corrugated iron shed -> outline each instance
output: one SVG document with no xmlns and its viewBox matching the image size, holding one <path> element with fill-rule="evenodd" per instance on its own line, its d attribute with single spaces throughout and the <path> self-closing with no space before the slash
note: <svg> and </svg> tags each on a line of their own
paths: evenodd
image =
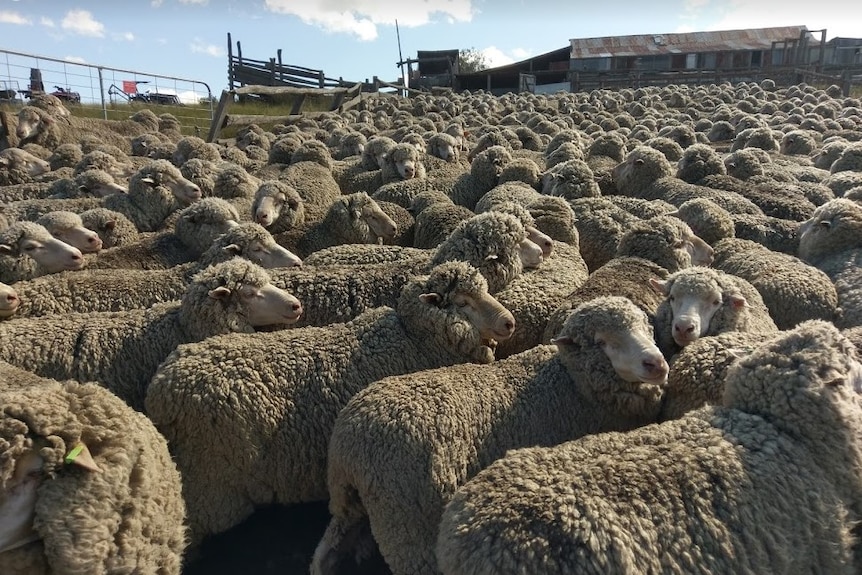
<svg viewBox="0 0 862 575">
<path fill-rule="evenodd" d="M 802 33 L 808 31 L 806 26 L 788 26 L 771 28 L 683 33 L 653 34 L 576 39 L 571 39 L 571 59 L 620 57 L 731 51 L 764 50 L 772 48 L 773 42 L 798 41 Z M 809 44 L 816 44 L 820 41 L 809 34 L 808 40 Z"/>
</svg>

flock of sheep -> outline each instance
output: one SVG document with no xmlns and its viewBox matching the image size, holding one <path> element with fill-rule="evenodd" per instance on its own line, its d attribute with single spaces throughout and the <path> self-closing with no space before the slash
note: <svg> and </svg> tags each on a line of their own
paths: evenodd
<svg viewBox="0 0 862 575">
<path fill-rule="evenodd" d="M 36 97 L 11 118 L 0 148 L 0 574 L 180 573 L 207 538 L 235 527 L 264 505 L 328 501 L 331 518 L 308 566 L 314 575 L 352 571 L 379 555 L 393 574 L 596 573 L 858 573 L 862 568 L 862 363 L 862 101 L 805 85 L 780 88 L 765 82 L 496 97 L 486 93 L 370 97 L 350 111 L 306 116 L 267 130 L 251 124 L 218 144 L 182 135 L 176 118 L 143 110 L 120 122 L 75 118 L 52 96 Z"/>
</svg>

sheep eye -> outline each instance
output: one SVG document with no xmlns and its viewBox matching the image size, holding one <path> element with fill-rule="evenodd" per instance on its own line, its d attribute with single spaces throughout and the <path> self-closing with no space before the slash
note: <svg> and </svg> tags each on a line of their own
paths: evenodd
<svg viewBox="0 0 862 575">
<path fill-rule="evenodd" d="M 713 301 L 713 305 L 716 306 L 720 305 L 721 304 L 721 300 L 719 299 L 717 299 Z"/>
<path fill-rule="evenodd" d="M 667 297 L 669 302 L 674 302 L 675 300 L 675 296 L 671 295 Z"/>
</svg>

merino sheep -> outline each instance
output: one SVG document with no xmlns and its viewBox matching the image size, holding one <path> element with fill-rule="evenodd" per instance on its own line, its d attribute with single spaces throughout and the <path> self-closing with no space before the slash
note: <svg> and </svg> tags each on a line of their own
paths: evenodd
<svg viewBox="0 0 862 575">
<path fill-rule="evenodd" d="M 96 232 L 102 241 L 102 248 L 107 249 L 136 242 L 139 238 L 139 233 L 136 226 L 123 214 L 106 208 L 94 208 L 81 212 L 79 215 L 85 227 Z"/>
<path fill-rule="evenodd" d="M 0 232 L 0 282 L 11 284 L 23 280 L 67 270 L 79 270 L 84 264 L 83 256 L 80 250 L 53 237 L 44 226 L 31 222 L 15 222 Z"/>
<path fill-rule="evenodd" d="M 102 240 L 96 232 L 85 227 L 82 219 L 77 213 L 58 211 L 47 213 L 35 222 L 41 225 L 54 237 L 78 249 L 84 254 L 98 253 L 102 248 Z"/>
<path fill-rule="evenodd" d="M 730 331 L 742 331 L 752 333 L 773 333 L 779 331 L 760 295 L 747 280 L 722 271 L 701 266 L 694 266 L 671 273 L 665 280 L 651 279 L 650 284 L 665 298 L 658 306 L 654 321 L 656 340 L 660 349 L 669 358 L 701 337 L 715 335 Z"/>
<path fill-rule="evenodd" d="M 98 269 L 54 274 L 15 284 L 21 298 L 21 304 L 16 314 L 23 317 L 33 317 L 54 314 L 120 311 L 149 307 L 153 304 L 181 299 L 194 275 L 208 267 L 239 256 L 268 269 L 302 265 L 299 258 L 275 242 L 272 236 L 260 226 L 251 222 L 244 222 L 218 237 L 210 248 L 195 261 L 160 270 L 126 269 Z"/>
<path fill-rule="evenodd" d="M 815 266 L 826 274 L 835 285 L 838 301 L 838 309 L 834 322 L 838 327 L 847 328 L 862 325 L 862 238 L 862 205 L 845 198 L 836 198 L 818 207 L 811 219 L 805 222 L 801 228 L 799 244 L 799 257 L 807 263 Z"/>
<path fill-rule="evenodd" d="M 251 209 L 251 216 L 254 221 L 266 228 L 273 234 L 278 234 L 296 228 L 305 222 L 305 216 L 303 200 L 296 190 L 284 181 L 270 180 L 262 183 L 255 192 Z"/>
<path fill-rule="evenodd" d="M 4 454 L 0 461 L 0 572 L 7 574 L 77 573 L 99 575 L 122 572 L 180 575 L 186 543 L 185 514 L 180 477 L 163 438 L 147 418 L 126 406 L 118 397 L 96 385 L 47 380 L 4 363 L 0 385 L 0 450 Z"/>
<path fill-rule="evenodd" d="M 165 269 L 197 259 L 212 245 L 215 239 L 237 225 L 240 218 L 234 207 L 228 202 L 220 198 L 208 197 L 178 211 L 175 220 L 172 231 L 148 234 L 137 242 L 103 251 L 93 260 L 88 262 L 88 269 L 124 268 L 135 269 Z"/>
<path fill-rule="evenodd" d="M 92 168 L 77 173 L 73 179 L 61 179 L 54 182 L 47 190 L 49 198 L 61 199 L 85 197 L 96 197 L 101 198 L 120 193 L 127 193 L 127 189 L 116 182 L 115 177 L 102 169 Z"/>
<path fill-rule="evenodd" d="M 396 224 L 365 191 L 340 197 L 331 204 L 325 216 L 321 221 L 287 232 L 292 237 L 280 236 L 278 241 L 302 257 L 325 248 L 342 244 L 373 244 L 394 238 L 398 231 Z"/>
<path fill-rule="evenodd" d="M 20 304 L 20 300 L 15 289 L 8 285 L 0 282 L 0 320 L 9 318 L 14 316 Z"/>
<path fill-rule="evenodd" d="M 417 277 L 405 287 L 395 309 L 383 308 L 368 311 L 349 323 L 268 333 L 214 337 L 197 344 L 180 346 L 162 365 L 149 386 L 146 402 L 147 412 L 168 441 L 183 476 L 192 545 L 199 543 L 205 535 L 225 530 L 250 514 L 257 503 L 314 501 L 326 498 L 326 463 L 328 438 L 337 414 L 352 395 L 370 383 L 384 377 L 466 362 L 493 362 L 495 341 L 510 337 L 515 327 L 512 315 L 487 293 L 487 284 L 479 272 L 464 262 L 451 262 L 435 267 L 428 276 Z M 218 431 L 219 443 L 208 440 L 201 426 Z M 212 473 L 213 458 L 223 463 L 218 473 Z"/>
<path fill-rule="evenodd" d="M 202 196 L 200 188 L 192 182 L 184 178 L 179 170 L 166 160 L 155 160 L 139 170 L 131 177 L 128 194 L 117 194 L 104 198 L 102 207 L 125 214 L 142 232 L 157 231 L 164 223 L 167 217 L 182 206 L 199 201 Z"/>
<path fill-rule="evenodd" d="M 16 133 L 18 140 L 18 147 L 22 147 L 28 144 L 37 144 L 47 149 L 52 150 L 64 143 L 78 143 L 84 134 L 95 134 L 100 141 L 114 145 L 124 150 L 130 149 L 130 142 L 129 137 L 114 132 L 96 123 L 88 123 L 84 125 L 72 125 L 65 119 L 60 119 L 41 109 L 34 106 L 25 106 L 18 111 Z"/>
<path fill-rule="evenodd" d="M 862 413 L 858 392 L 862 370 L 852 345 L 829 322 L 809 321 L 744 357 L 730 369 L 722 407 L 708 407 L 675 420 L 626 432 L 603 433 L 551 447 L 535 447 L 512 451 L 479 473 L 453 496 L 441 519 L 436 552 L 442 574 L 527 573 L 711 573 L 822 572 L 847 574 L 857 572 L 855 525 L 862 514 L 862 483 L 857 472 L 862 461 Z"/>
<path fill-rule="evenodd" d="M 455 204 L 464 206 L 471 210 L 475 209 L 475 205 L 482 196 L 496 186 L 503 169 L 512 159 L 510 151 L 502 146 L 492 146 L 477 154 L 472 160 L 470 172 L 462 175 L 454 183 L 450 190 L 446 190 Z"/>
<path fill-rule="evenodd" d="M 737 238 L 723 239 L 714 245 L 715 249 L 713 267 L 747 280 L 758 290 L 778 329 L 787 330 L 806 320 L 813 319 L 834 320 L 838 311 L 838 296 L 835 286 L 826 273 L 792 255 L 774 252 L 755 242 Z"/>
<path fill-rule="evenodd" d="M 552 313 L 547 322 L 542 341 L 548 342 L 556 336 L 572 309 L 585 302 L 600 296 L 618 295 L 626 297 L 640 307 L 653 320 L 662 297 L 649 287 L 649 280 L 655 278 L 664 279 L 670 274 L 693 265 L 709 265 L 712 260 L 712 248 L 695 236 L 684 222 L 672 216 L 659 216 L 633 224 L 622 238 L 614 258 L 592 272 L 580 286 L 570 292 L 565 302 Z"/>
<path fill-rule="evenodd" d="M 625 160 L 614 168 L 612 173 L 615 186 L 620 194 L 645 199 L 662 199 L 677 207 L 687 200 L 695 198 L 705 198 L 710 199 L 731 213 L 763 214 L 762 210 L 750 200 L 735 192 L 717 190 L 688 183 L 673 177 L 673 170 L 671 165 L 661 152 L 646 146 L 638 146 L 626 156 Z"/>
<path fill-rule="evenodd" d="M 51 167 L 48 162 L 20 148 L 7 148 L 0 151 L 0 186 L 4 186 L 32 182 L 34 177 L 51 171 Z"/>
<path fill-rule="evenodd" d="M 354 396 L 338 416 L 331 438 L 327 473 L 332 519 L 316 551 L 311 571 L 315 575 L 335 573 L 339 563 L 353 559 L 371 545 L 369 527 L 386 561 L 394 573 L 437 573 L 434 548 L 439 520 L 446 503 L 458 487 L 509 449 L 533 445 L 552 445 L 596 432 L 629 429 L 654 422 L 657 417 L 668 367 L 655 345 L 647 316 L 624 297 L 598 298 L 574 311 L 557 337 L 557 347 L 541 346 L 486 366 L 455 366 L 379 380 Z"/>
<path fill-rule="evenodd" d="M 409 209 L 415 220 L 413 247 L 429 249 L 435 248 L 447 238 L 461 222 L 466 220 L 475 215 L 471 210 L 463 206 L 455 205 L 447 194 L 438 190 L 431 190 L 417 194 L 414 198 Z"/>
<path fill-rule="evenodd" d="M 56 315 L 18 319 L 0 324 L 0 339 L 5 342 L 0 357 L 12 364 L 46 377 L 98 382 L 115 393 L 135 409 L 142 409 L 147 385 L 161 362 L 177 345 L 225 333 L 252 332 L 258 327 L 295 323 L 301 312 L 301 305 L 295 297 L 271 284 L 267 272 L 247 260 L 237 258 L 200 271 L 188 286 L 181 302 L 172 302 L 137 310 Z"/>
</svg>

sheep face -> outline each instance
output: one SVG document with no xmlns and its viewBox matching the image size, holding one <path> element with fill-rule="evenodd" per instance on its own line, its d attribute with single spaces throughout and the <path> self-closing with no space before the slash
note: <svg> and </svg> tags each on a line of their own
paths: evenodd
<svg viewBox="0 0 862 575">
<path fill-rule="evenodd" d="M 438 134 L 429 141 L 428 154 L 448 162 L 456 162 L 459 156 L 459 152 L 455 138 L 448 135 Z"/>
<path fill-rule="evenodd" d="M 823 258 L 845 250 L 862 247 L 862 206 L 851 200 L 843 198 L 837 198 L 827 202 L 816 209 L 811 218 L 801 225 L 799 231 L 799 244 L 798 253 L 800 258 L 810 264 L 817 265 Z"/>
<path fill-rule="evenodd" d="M 271 284 L 260 286 L 245 284 L 240 284 L 235 290 L 222 286 L 209 291 L 209 298 L 222 301 L 235 297 L 238 308 L 250 326 L 256 328 L 282 324 L 288 325 L 296 323 L 300 318 L 302 311 L 301 302 L 290 293 Z"/>
<path fill-rule="evenodd" d="M 97 253 L 102 249 L 103 243 L 101 239 L 97 233 L 88 229 L 82 225 L 67 227 L 56 227 L 51 229 L 50 232 L 55 238 L 78 249 L 83 253 Z"/>
<path fill-rule="evenodd" d="M 37 489 L 41 483 L 43 478 L 42 470 L 44 462 L 35 450 L 29 450 L 14 462 L 14 471 L 4 486 L 6 494 L 0 501 L 0 553 L 22 546 L 40 538 L 33 527 Z"/>
<path fill-rule="evenodd" d="M 181 173 L 177 168 L 172 169 L 159 169 L 153 170 L 151 174 L 141 177 L 138 181 L 153 186 L 162 186 L 170 190 L 179 202 L 184 205 L 189 205 L 201 199 L 202 195 L 201 189 L 193 182 L 183 177 Z M 164 167 L 167 164 L 159 164 Z"/>
<path fill-rule="evenodd" d="M 692 268 L 677 273 L 667 280 L 650 279 L 650 284 L 659 294 L 664 295 L 671 309 L 672 319 L 671 323 L 672 337 L 676 344 L 683 347 L 708 334 L 711 321 L 722 306 L 731 306 L 738 309 L 747 305 L 746 299 L 739 293 L 726 291 L 709 275 L 700 274 L 698 268 Z"/>
<path fill-rule="evenodd" d="M 49 128 L 54 122 L 48 115 L 33 107 L 24 107 L 19 111 L 18 116 L 16 132 L 17 137 L 23 142 L 32 139 Z"/>
<path fill-rule="evenodd" d="M 359 216 L 366 224 L 374 235 L 385 240 L 391 240 L 398 234 L 398 228 L 396 223 L 382 210 L 377 202 L 368 197 L 367 201 L 362 204 L 358 211 Z"/>
<path fill-rule="evenodd" d="M 50 163 L 20 148 L 8 148 L 0 151 L 0 167 L 5 167 L 8 169 L 16 169 L 24 172 L 31 176 L 37 176 L 51 171 Z"/>
<path fill-rule="evenodd" d="M 35 260 L 45 273 L 55 273 L 68 270 L 79 270 L 83 265 L 83 258 L 80 250 L 53 237 L 43 226 L 25 222 L 18 222 L 22 225 L 11 225 L 2 235 L 4 239 L 0 239 L 0 254 L 14 256 L 25 255 Z"/>
<path fill-rule="evenodd" d="M 116 194 L 129 192 L 126 188 L 116 183 L 113 177 L 108 173 L 99 169 L 91 169 L 81 173 L 75 178 L 81 191 L 96 197 L 105 197 Z"/>
<path fill-rule="evenodd" d="M 487 283 L 477 269 L 464 262 L 446 262 L 435 267 L 427 278 L 420 278 L 407 286 L 402 292 L 398 307 L 400 313 L 410 315 L 409 323 L 415 327 L 429 331 L 428 336 L 442 342 L 445 347 L 454 346 L 477 363 L 489 363 L 493 361 L 497 343 L 511 337 L 515 329 L 515 317 L 487 291 Z M 418 297 L 419 311 L 408 311 L 414 308 L 410 301 L 414 297 Z"/>
<path fill-rule="evenodd" d="M 527 269 L 534 269 L 540 266 L 544 258 L 544 253 L 542 247 L 527 237 L 520 242 L 518 248 L 519 255 L 524 268 Z"/>
<path fill-rule="evenodd" d="M 599 361 L 602 356 L 622 381 L 629 383 L 640 383 L 652 388 L 661 388 L 666 384 L 669 370 L 667 363 L 654 341 L 653 330 L 645 313 L 624 297 L 610 296 L 596 298 L 578 306 L 567 319 L 559 336 L 551 342 L 559 347 L 559 352 L 570 371 L 574 365 L 580 372 L 585 361 Z"/>
<path fill-rule="evenodd" d="M 533 226 L 526 226 L 526 231 L 528 235 L 528 240 L 541 248 L 542 258 L 539 262 L 540 264 L 543 259 L 550 256 L 553 250 L 553 239 Z M 526 264 L 525 262 L 525 267 L 530 267 Z"/>
<path fill-rule="evenodd" d="M 6 319 L 14 315 L 20 305 L 20 301 L 14 288 L 0 282 L 0 319 Z"/>
<path fill-rule="evenodd" d="M 296 267 L 302 265 L 302 259 L 276 242 L 270 236 L 253 239 L 245 244 L 232 243 L 222 248 L 227 252 L 237 256 L 241 256 L 266 269 L 271 269 L 285 267 Z"/>
<path fill-rule="evenodd" d="M 274 182 L 267 182 L 260 186 L 257 191 L 252 206 L 252 215 L 255 222 L 266 228 L 271 227 L 279 218 L 286 217 L 290 220 L 296 220 L 291 215 L 298 213 L 301 200 L 295 191 L 280 183 Z M 291 222 L 290 227 L 294 227 L 298 222 Z"/>
<path fill-rule="evenodd" d="M 612 178 L 619 192 L 624 195 L 634 195 L 657 180 L 672 175 L 673 171 L 670 163 L 660 151 L 644 146 L 640 146 L 628 154 L 624 161 L 616 165 L 612 171 Z"/>
</svg>

